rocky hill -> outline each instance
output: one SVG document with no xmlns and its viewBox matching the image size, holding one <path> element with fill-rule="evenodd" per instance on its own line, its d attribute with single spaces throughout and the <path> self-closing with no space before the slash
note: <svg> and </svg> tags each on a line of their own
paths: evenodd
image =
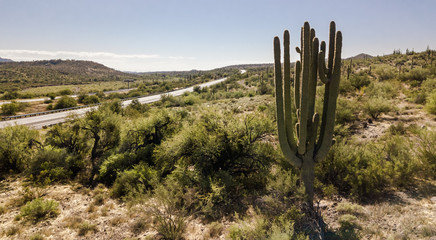
<svg viewBox="0 0 436 240">
<path fill-rule="evenodd" d="M 68 60 L 45 60 L 43 61 L 21 62 L 4 62 L 0 63 L 0 88 L 3 92 L 41 86 L 72 84 L 80 84 L 99 81 L 107 81 L 120 80 L 131 75 L 107 67 L 101 64 L 90 61 Z"/>
<path fill-rule="evenodd" d="M 0 62 L 12 62 L 14 61 L 10 59 L 2 58 L 0 57 Z"/>
</svg>

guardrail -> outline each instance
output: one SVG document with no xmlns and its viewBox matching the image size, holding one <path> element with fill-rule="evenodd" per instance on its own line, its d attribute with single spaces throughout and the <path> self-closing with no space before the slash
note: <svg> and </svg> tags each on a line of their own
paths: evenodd
<svg viewBox="0 0 436 240">
<path fill-rule="evenodd" d="M 54 113 L 67 111 L 85 108 L 94 106 L 101 105 L 101 103 L 98 103 L 94 104 L 86 105 L 74 107 L 61 109 L 47 111 L 34 113 L 18 115 L 2 117 L 2 119 L 0 120 L 4 121 L 22 118 L 44 115 Z"/>
<path fill-rule="evenodd" d="M 46 111 L 42 112 L 32 113 L 19 115 L 2 117 L 0 121 L 6 121 L 16 119 L 31 117 L 37 116 L 50 114 L 54 113 L 67 111 L 74 110 L 91 107 L 100 105 L 103 103 L 95 103 L 97 104 L 93 104 L 80 106 L 68 108 L 53 110 Z M 141 98 L 150 96 L 157 95 L 165 93 L 169 93 L 173 91 L 180 90 L 178 89 L 173 89 L 172 91 L 168 92 L 158 92 L 146 95 L 131 97 L 121 99 L 119 100 L 126 101 Z M 194 87 L 203 83 L 205 83 L 204 82 L 197 84 L 189 87 Z"/>
<path fill-rule="evenodd" d="M 31 117 L 43 115 L 50 114 L 54 113 L 67 111 L 74 110 L 91 107 L 100 105 L 103 103 L 98 103 L 94 104 L 86 105 L 74 107 L 61 109 L 52 110 L 41 112 L 33 113 L 18 115 L 2 117 L 1 120 L 4 121 L 16 119 Z M 121 99 L 119 100 L 126 101 L 141 98 L 154 95 L 163 94 L 161 93 L 153 93 L 153 94 L 137 96 L 135 97 L 130 97 Z"/>
</svg>

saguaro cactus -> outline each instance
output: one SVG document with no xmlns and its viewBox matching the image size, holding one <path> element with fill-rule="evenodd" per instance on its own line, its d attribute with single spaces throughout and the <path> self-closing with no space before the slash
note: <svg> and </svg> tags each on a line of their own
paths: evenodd
<svg viewBox="0 0 436 240">
<path fill-rule="evenodd" d="M 315 30 L 310 28 L 309 22 L 305 22 L 301 30 L 301 48 L 295 48 L 300 55 L 300 61 L 295 62 L 294 83 L 294 104 L 297 120 L 293 127 L 292 112 L 291 81 L 290 66 L 290 38 L 288 30 L 284 31 L 284 61 L 282 74 L 280 42 L 278 37 L 274 37 L 275 82 L 277 115 L 278 133 L 280 146 L 285 158 L 295 166 L 301 169 L 301 179 L 305 186 L 308 202 L 312 207 L 314 191 L 314 169 L 315 163 L 323 160 L 331 147 L 333 134 L 336 106 L 341 70 L 341 59 L 342 35 L 340 31 L 336 31 L 335 22 L 330 22 L 330 31 L 327 67 L 325 58 L 326 50 L 326 43 L 322 41 L 319 48 L 319 40 L 315 36 Z M 317 81 L 318 77 L 324 83 L 325 89 L 321 123 L 319 114 L 315 112 L 315 101 Z M 320 124 L 319 137 L 318 130 Z"/>
</svg>

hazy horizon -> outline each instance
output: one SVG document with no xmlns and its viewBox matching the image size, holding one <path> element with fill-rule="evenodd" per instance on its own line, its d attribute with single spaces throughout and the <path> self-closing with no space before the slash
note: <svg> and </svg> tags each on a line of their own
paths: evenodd
<svg viewBox="0 0 436 240">
<path fill-rule="evenodd" d="M 52 0 L 38 1 L 25 0 L 19 1 L 0 0 L 0 13 L 3 19 L 0 23 L 1 34 L 0 43 L 0 57 L 20 61 L 60 59 L 91 60 L 117 70 L 141 72 L 164 71 L 207 70 L 237 64 L 248 64 L 269 63 L 273 61 L 272 43 L 274 36 L 281 36 L 286 28 L 291 31 L 291 48 L 299 45 L 299 31 L 304 21 L 309 21 L 321 40 L 327 40 L 329 21 L 334 20 L 344 36 L 343 57 L 345 58 L 364 53 L 375 56 L 389 54 L 395 49 L 422 51 L 429 47 L 433 49 L 436 44 L 436 32 L 432 31 L 436 16 L 432 12 L 436 7 L 436 2 L 430 0 L 416 1 L 341 1 L 260 1 L 221 1 L 217 2 L 193 0 L 183 1 L 141 1 L 137 0 L 121 1 L 56 1 Z M 294 50 L 291 54 L 292 61 L 296 59 L 297 55 Z"/>
</svg>

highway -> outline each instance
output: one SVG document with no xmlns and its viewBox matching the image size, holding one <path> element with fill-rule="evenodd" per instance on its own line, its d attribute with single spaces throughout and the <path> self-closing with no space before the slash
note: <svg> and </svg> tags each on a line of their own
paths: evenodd
<svg viewBox="0 0 436 240">
<path fill-rule="evenodd" d="M 26 125 L 32 128 L 37 129 L 44 128 L 42 127 L 60 123 L 67 121 L 67 119 L 73 115 L 78 116 L 83 116 L 87 112 L 99 108 L 96 106 L 85 108 L 74 110 L 68 111 L 36 116 L 5 121 L 0 121 L 0 128 L 3 128 L 7 126 L 20 125 Z M 163 94 L 168 94 L 174 96 L 179 96 L 186 92 L 193 92 L 194 86 L 192 86 L 187 88 L 176 90 L 165 93 L 159 94 L 138 98 L 137 99 L 140 103 L 145 104 L 155 102 L 160 100 Z M 202 88 L 211 86 L 222 82 L 226 80 L 227 78 L 220 79 L 196 85 Z M 122 102 L 122 107 L 128 106 L 133 100 L 127 100 Z"/>
<path fill-rule="evenodd" d="M 8 104 L 12 102 L 21 102 L 26 103 L 37 102 L 41 102 L 46 100 L 50 100 L 49 96 L 44 98 L 26 99 L 19 99 L 8 101 L 0 101 L 0 106 L 4 104 Z M 107 91 L 103 92 L 104 94 L 128 92 L 137 88 L 131 88 L 129 89 L 124 89 Z M 69 95 L 69 97 L 77 98 L 79 96 L 77 95 Z M 62 96 L 58 96 L 54 98 L 56 99 L 60 99 L 61 97 Z M 94 95 L 97 93 L 88 93 L 88 95 Z"/>
</svg>

